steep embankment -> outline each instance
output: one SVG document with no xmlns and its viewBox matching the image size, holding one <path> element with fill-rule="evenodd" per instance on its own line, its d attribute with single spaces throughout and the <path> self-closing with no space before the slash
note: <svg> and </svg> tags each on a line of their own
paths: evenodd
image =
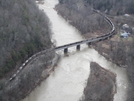
<svg viewBox="0 0 134 101">
<path fill-rule="evenodd" d="M 51 36 L 51 32 L 49 28 L 49 21 L 46 15 L 40 10 L 38 8 L 36 5 L 34 0 L 1 0 L 0 3 L 0 79 L 0 101 L 17 101 L 23 98 L 32 91 L 35 87 L 36 86 L 49 75 L 47 70 L 50 66 L 51 68 L 52 60 L 55 56 L 55 52 L 51 49 L 52 45 L 50 38 Z M 37 57 L 35 56 L 34 55 L 34 59 L 30 59 L 33 57 L 32 55 L 42 50 L 46 50 L 47 48 L 48 50 L 44 52 L 45 53 Z M 27 63 L 23 64 L 23 63 L 26 59 L 30 60 L 27 65 L 25 64 Z M 25 68 L 23 67 L 22 69 L 22 65 L 24 65 L 26 65 Z M 13 77 L 11 81 L 9 77 L 12 77 L 13 74 Z"/>
<path fill-rule="evenodd" d="M 134 6 L 133 8 L 134 4 L 134 1 L 132 0 L 126 0 L 128 1 L 124 0 L 98 0 L 100 1 L 96 0 L 83 0 L 85 1 L 91 6 L 96 9 L 103 11 L 104 11 L 109 14 L 112 15 L 118 15 L 128 13 L 134 14 Z M 64 0 L 60 0 L 62 1 Z"/>
<path fill-rule="evenodd" d="M 33 54 L 38 51 L 43 50 L 41 49 L 46 49 L 51 47 L 50 35 L 51 33 L 49 27 L 49 21 L 45 14 L 40 11 L 36 5 L 35 6 L 34 0 L 26 0 L 28 1 L 22 0 L 10 0 L 12 1 L 6 0 L 1 0 L 0 3 L 0 77 L 2 77 L 7 73 L 13 69 L 21 64 L 26 59 Z"/>
<path fill-rule="evenodd" d="M 94 13 L 92 9 L 88 6 L 84 0 L 59 0 L 63 2 L 61 2 L 55 7 L 58 13 L 63 17 L 72 25 L 76 27 L 81 33 L 83 35 L 87 37 L 95 37 L 99 35 L 103 35 L 101 34 L 106 33 L 111 29 L 108 28 L 110 28 L 109 24 L 105 21 L 104 17 L 103 17 L 96 13 Z"/>
</svg>

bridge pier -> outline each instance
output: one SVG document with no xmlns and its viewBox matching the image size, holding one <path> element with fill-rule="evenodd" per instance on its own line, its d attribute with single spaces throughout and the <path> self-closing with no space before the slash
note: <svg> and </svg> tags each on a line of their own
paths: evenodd
<svg viewBox="0 0 134 101">
<path fill-rule="evenodd" d="M 102 39 L 99 39 L 99 41 L 102 41 Z"/>
<path fill-rule="evenodd" d="M 108 38 L 109 37 L 105 37 L 104 40 L 107 40 Z"/>
<path fill-rule="evenodd" d="M 77 45 L 76 48 L 79 52 L 80 49 L 80 45 Z"/>
<path fill-rule="evenodd" d="M 113 35 L 112 35 L 110 36 L 108 37 L 111 38 L 112 38 Z"/>
<path fill-rule="evenodd" d="M 92 43 L 90 42 L 86 43 L 88 44 L 88 47 L 90 47 Z"/>
<path fill-rule="evenodd" d="M 68 52 L 68 48 L 65 48 L 64 50 L 64 54 L 67 54 Z"/>
</svg>

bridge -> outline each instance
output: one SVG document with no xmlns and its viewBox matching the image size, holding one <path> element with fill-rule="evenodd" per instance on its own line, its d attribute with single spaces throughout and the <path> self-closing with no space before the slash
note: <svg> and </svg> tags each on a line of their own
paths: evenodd
<svg viewBox="0 0 134 101">
<path fill-rule="evenodd" d="M 80 45 L 85 44 L 87 44 L 89 46 L 94 42 L 100 41 L 108 39 L 114 35 L 115 33 L 115 27 L 113 23 L 108 17 L 97 10 L 92 9 L 93 11 L 99 14 L 105 18 L 105 19 L 109 24 L 111 28 L 110 32 L 107 33 L 103 35 L 97 37 L 91 38 L 76 42 L 68 44 L 61 46 L 46 50 L 44 50 L 34 54 L 34 55 L 28 58 L 20 67 L 17 71 L 17 72 L 13 74 L 13 76 L 9 79 L 7 83 L 11 81 L 16 78 L 17 74 L 29 63 L 33 60 L 40 55 L 41 55 L 48 51 L 55 50 L 55 51 L 64 50 L 64 53 L 67 53 L 68 52 L 68 48 L 72 47 L 76 47 L 77 50 L 80 50 Z"/>
<path fill-rule="evenodd" d="M 63 48 L 65 55 L 68 51 L 68 48 L 76 46 L 76 49 L 79 50 L 80 50 L 80 45 L 83 44 L 87 44 L 89 46 L 94 42 L 101 41 L 106 39 L 110 39 L 108 38 L 113 37 L 111 36 L 115 34 L 115 27 L 112 21 L 106 16 L 97 10 L 92 9 L 94 10 L 93 11 L 99 14 L 105 18 L 108 23 L 109 23 L 111 28 L 110 32 L 103 35 L 97 37 L 91 38 L 81 41 L 76 42 L 69 44 L 68 44 L 61 46 L 55 48 L 55 51 L 62 50 Z"/>
</svg>

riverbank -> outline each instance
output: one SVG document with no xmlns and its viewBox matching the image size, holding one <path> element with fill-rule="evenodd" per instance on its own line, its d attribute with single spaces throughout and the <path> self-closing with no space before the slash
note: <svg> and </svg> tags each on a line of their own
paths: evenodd
<svg viewBox="0 0 134 101">
<path fill-rule="evenodd" d="M 59 56 L 54 54 L 56 53 L 52 50 L 48 52 L 46 52 L 42 55 L 41 55 L 34 59 L 28 64 L 21 71 L 14 79 L 8 82 L 4 85 L 3 84 L 3 88 L 0 93 L 1 93 L 0 99 L 3 101 L 21 101 L 19 100 L 23 99 L 31 93 L 36 87 L 40 85 L 42 81 L 46 80 L 47 76 L 48 78 L 51 72 L 51 70 L 54 70 L 54 68 L 58 62 Z"/>
<path fill-rule="evenodd" d="M 96 50 L 97 50 L 99 54 L 103 56 L 108 60 L 115 64 L 121 68 L 122 68 L 126 71 L 128 78 L 129 83 L 128 81 L 128 83 L 129 87 L 127 93 L 127 100 L 125 101 L 133 101 L 134 97 L 133 96 L 134 88 L 133 84 L 134 86 L 133 75 L 134 77 L 133 71 L 134 73 L 133 63 L 132 54 L 131 56 L 133 48 L 132 45 L 133 42 L 132 42 L 127 39 L 119 39 L 121 38 L 117 35 L 119 34 L 114 35 L 111 39 L 110 39 L 95 43 L 93 43 L 92 47 Z"/>
</svg>

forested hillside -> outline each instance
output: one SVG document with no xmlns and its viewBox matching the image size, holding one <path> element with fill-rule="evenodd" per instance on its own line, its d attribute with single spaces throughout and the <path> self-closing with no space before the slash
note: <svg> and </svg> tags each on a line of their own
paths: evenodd
<svg viewBox="0 0 134 101">
<path fill-rule="evenodd" d="M 46 49 L 51 47 L 51 43 L 50 38 L 51 32 L 48 26 L 49 26 L 49 24 L 47 16 L 40 10 L 38 8 L 36 5 L 34 0 L 0 0 L 0 77 L 1 77 L 5 74 L 6 74 L 13 69 L 20 65 L 26 59 L 33 54 L 38 51 L 43 50 L 41 49 Z"/>
<path fill-rule="evenodd" d="M 86 34 L 91 32 L 91 33 L 96 31 L 100 31 L 100 34 L 105 32 L 109 31 L 109 24 L 105 21 L 103 17 L 96 13 L 95 13 L 92 11 L 90 6 L 83 0 L 59 0 L 60 4 L 59 3 L 56 7 L 56 9 L 59 13 L 61 15 L 67 20 L 69 21 L 69 23 L 76 27 L 82 34 Z M 100 29 L 104 28 L 103 29 L 103 30 Z"/>
<path fill-rule="evenodd" d="M 105 11 L 110 14 L 114 15 L 118 15 L 126 13 L 134 14 L 134 1 L 132 0 L 85 0 L 88 4 L 96 9 L 103 11 Z"/>
</svg>

